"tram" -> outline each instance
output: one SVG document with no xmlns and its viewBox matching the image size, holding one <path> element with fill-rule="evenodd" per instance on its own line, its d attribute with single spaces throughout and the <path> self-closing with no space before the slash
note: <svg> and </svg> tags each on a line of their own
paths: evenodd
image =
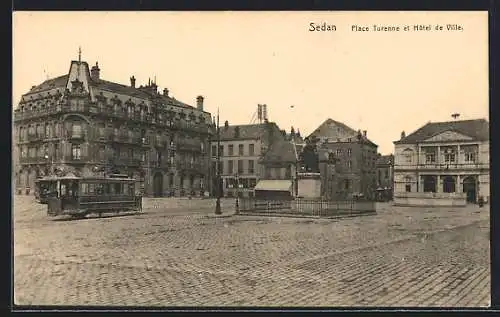
<svg viewBox="0 0 500 317">
<path fill-rule="evenodd" d="M 36 180 L 35 181 L 35 200 L 39 203 L 43 204 L 47 204 L 47 198 L 52 195 L 54 195 L 56 191 L 57 179 L 54 177 L 43 177 Z"/>
<path fill-rule="evenodd" d="M 84 177 L 66 176 L 54 178 L 55 182 L 55 193 L 47 197 L 48 204 L 47 209 L 48 215 L 53 217 L 64 215 L 68 215 L 74 218 L 83 218 L 90 214 L 94 213 L 100 216 L 104 213 L 116 213 L 132 211 L 142 212 L 142 195 L 135 193 L 135 180 L 125 175 L 110 175 L 103 177 L 96 176 L 88 177 Z"/>
</svg>

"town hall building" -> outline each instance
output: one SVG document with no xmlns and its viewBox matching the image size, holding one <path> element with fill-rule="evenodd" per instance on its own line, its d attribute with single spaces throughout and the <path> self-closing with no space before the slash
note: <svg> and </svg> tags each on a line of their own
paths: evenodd
<svg viewBox="0 0 500 317">
<path fill-rule="evenodd" d="M 444 199 L 464 196 L 467 202 L 475 203 L 481 195 L 488 202 L 489 201 L 490 191 L 489 134 L 489 122 L 483 119 L 458 121 L 428 123 L 409 135 L 401 134 L 400 140 L 394 142 L 395 146 L 394 187 L 395 203 L 405 203 L 406 199 L 431 197 L 435 200 L 440 198 Z M 420 197 L 418 193 L 423 193 Z"/>
</svg>

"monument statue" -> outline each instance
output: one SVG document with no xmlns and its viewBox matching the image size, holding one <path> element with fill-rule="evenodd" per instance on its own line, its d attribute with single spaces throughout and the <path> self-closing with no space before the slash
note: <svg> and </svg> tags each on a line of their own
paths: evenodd
<svg viewBox="0 0 500 317">
<path fill-rule="evenodd" d="M 319 173 L 319 157 L 317 149 L 317 140 L 309 138 L 306 138 L 306 144 L 304 147 L 300 156 L 300 160 L 301 168 L 304 172 L 311 173 Z"/>
</svg>

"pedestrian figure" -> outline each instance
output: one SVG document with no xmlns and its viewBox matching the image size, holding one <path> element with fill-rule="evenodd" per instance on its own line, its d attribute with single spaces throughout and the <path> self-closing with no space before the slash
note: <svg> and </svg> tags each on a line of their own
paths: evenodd
<svg viewBox="0 0 500 317">
<path fill-rule="evenodd" d="M 480 196 L 478 200 L 478 203 L 479 207 L 483 207 L 484 205 L 484 200 L 483 196 Z"/>
</svg>

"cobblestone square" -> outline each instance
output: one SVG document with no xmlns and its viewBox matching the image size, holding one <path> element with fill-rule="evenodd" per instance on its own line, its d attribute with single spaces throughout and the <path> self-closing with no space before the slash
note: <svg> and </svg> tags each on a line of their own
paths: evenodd
<svg viewBox="0 0 500 317">
<path fill-rule="evenodd" d="M 14 236 L 14 300 L 17 305 L 192 306 L 386 306 L 392 307 L 409 306 L 471 307 L 490 306 L 489 208 L 473 206 L 462 208 L 410 208 L 379 204 L 376 215 L 338 219 L 260 217 L 234 215 L 234 200 L 222 200 L 223 217 L 214 216 L 214 201 L 210 199 L 144 199 L 144 213 L 68 221 L 52 219 L 46 216 L 45 205 L 36 204 L 31 196 L 15 196 L 13 216 Z"/>
</svg>

